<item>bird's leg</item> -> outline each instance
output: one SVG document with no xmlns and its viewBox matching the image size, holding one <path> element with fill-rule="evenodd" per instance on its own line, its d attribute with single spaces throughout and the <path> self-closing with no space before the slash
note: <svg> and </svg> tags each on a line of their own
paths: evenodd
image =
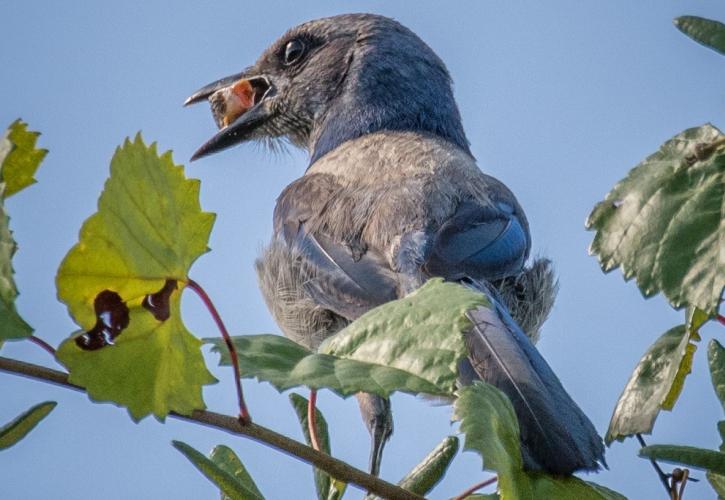
<svg viewBox="0 0 725 500">
<path fill-rule="evenodd" d="M 356 394 L 363 419 L 371 435 L 371 448 L 369 466 L 371 474 L 377 476 L 379 473 L 383 450 L 386 443 L 393 431 L 393 424 L 390 400 L 373 394 L 365 393 Z"/>
</svg>

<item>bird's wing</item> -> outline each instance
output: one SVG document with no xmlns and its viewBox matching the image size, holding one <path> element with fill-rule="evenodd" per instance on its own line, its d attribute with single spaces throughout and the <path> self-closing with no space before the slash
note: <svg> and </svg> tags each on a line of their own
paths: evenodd
<svg viewBox="0 0 725 500">
<path fill-rule="evenodd" d="M 317 304 L 349 320 L 353 320 L 373 308 L 398 297 L 398 284 L 395 274 L 384 257 L 374 249 L 364 247 L 353 250 L 351 243 L 337 240 L 321 229 L 309 229 L 320 225 L 311 223 L 323 216 L 325 195 L 334 189 L 334 178 L 317 174 L 305 176 L 288 187 L 279 198 L 275 213 L 275 232 L 283 238 L 286 244 L 297 249 L 311 272 L 312 277 L 305 285 L 306 291 Z"/>
<path fill-rule="evenodd" d="M 304 257 L 315 269 L 315 277 L 306 284 L 306 289 L 316 303 L 352 321 L 371 309 L 384 303 L 397 298 L 397 282 L 392 271 L 382 257 L 376 252 L 369 249 L 356 259 L 348 247 L 320 232 L 306 232 L 303 223 L 300 227 L 295 243 Z"/>
<path fill-rule="evenodd" d="M 452 280 L 466 278 L 496 280 L 520 272 L 530 250 L 530 238 L 525 220 L 516 210 L 513 204 L 502 201 L 485 205 L 472 201 L 467 201 L 460 204 L 454 214 L 432 235 L 424 265 L 425 272 L 433 276 L 441 276 Z"/>
</svg>

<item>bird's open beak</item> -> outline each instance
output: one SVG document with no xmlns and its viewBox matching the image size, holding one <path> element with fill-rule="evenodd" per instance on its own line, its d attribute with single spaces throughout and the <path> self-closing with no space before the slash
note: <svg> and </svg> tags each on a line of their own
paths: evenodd
<svg viewBox="0 0 725 500">
<path fill-rule="evenodd" d="M 210 102 L 213 114 L 220 131 L 200 147 L 191 157 L 192 161 L 227 148 L 253 137 L 255 131 L 271 118 L 272 112 L 268 99 L 274 94 L 275 90 L 269 79 L 263 75 L 249 76 L 244 72 L 218 80 L 203 87 L 186 99 L 185 106 L 206 100 Z"/>
</svg>

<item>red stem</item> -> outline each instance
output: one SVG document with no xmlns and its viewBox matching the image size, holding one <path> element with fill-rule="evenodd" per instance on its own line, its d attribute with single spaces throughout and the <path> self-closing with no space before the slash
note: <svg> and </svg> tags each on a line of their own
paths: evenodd
<svg viewBox="0 0 725 500">
<path fill-rule="evenodd" d="M 725 316 L 718 314 L 716 317 L 717 321 L 721 323 L 721 324 L 725 326 Z"/>
<path fill-rule="evenodd" d="M 56 350 L 49 344 L 43 340 L 38 337 L 32 335 L 28 337 L 28 341 L 29 340 L 48 352 L 51 356 L 56 357 Z"/>
<path fill-rule="evenodd" d="M 488 479 L 473 486 L 468 489 L 461 494 L 457 496 L 454 500 L 462 500 L 476 492 L 478 490 L 494 483 L 497 481 L 497 476 L 492 476 L 494 477 Z"/>
<path fill-rule="evenodd" d="M 248 411 L 243 395 L 243 391 L 241 385 L 239 363 L 236 349 L 226 328 L 221 317 L 210 298 L 202 287 L 196 282 L 189 278 L 187 284 L 200 298 L 213 318 L 217 325 L 229 351 L 232 366 L 234 372 L 236 389 L 239 405 L 239 418 L 242 423 L 251 423 L 251 417 Z"/>
<path fill-rule="evenodd" d="M 318 451 L 321 450 L 317 434 L 316 409 L 317 389 L 310 389 L 310 397 L 308 403 L 307 415 L 308 419 L 308 430 L 310 437 L 310 441 L 312 448 Z"/>
</svg>

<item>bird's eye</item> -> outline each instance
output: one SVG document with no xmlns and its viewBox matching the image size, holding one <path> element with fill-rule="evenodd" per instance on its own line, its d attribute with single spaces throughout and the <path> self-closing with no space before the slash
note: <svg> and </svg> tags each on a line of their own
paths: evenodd
<svg viewBox="0 0 725 500">
<path fill-rule="evenodd" d="M 293 64 L 299 61 L 304 53 L 305 49 L 305 45 L 301 40 L 297 39 L 293 39 L 286 44 L 284 55 L 284 64 L 289 65 Z"/>
</svg>

